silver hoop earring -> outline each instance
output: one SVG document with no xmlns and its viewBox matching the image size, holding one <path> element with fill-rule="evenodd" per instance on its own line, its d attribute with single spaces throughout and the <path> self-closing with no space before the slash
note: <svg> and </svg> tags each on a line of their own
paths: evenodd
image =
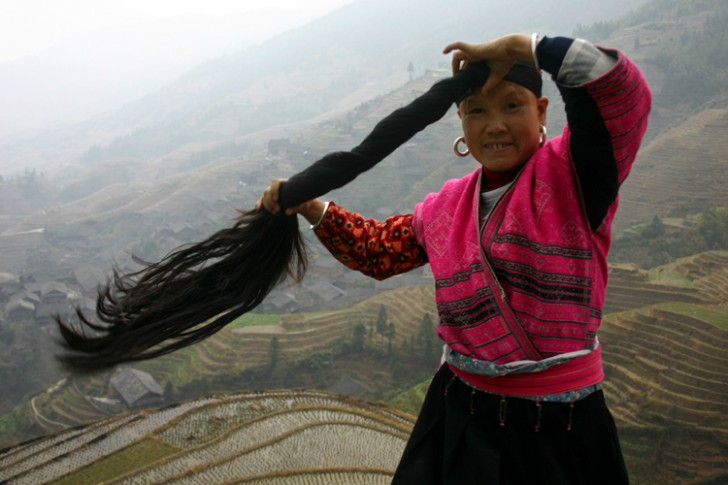
<svg viewBox="0 0 728 485">
<path fill-rule="evenodd" d="M 453 145 L 453 149 L 456 155 L 462 158 L 467 157 L 470 153 L 470 151 L 466 143 L 466 147 L 464 151 L 461 151 L 459 148 L 460 143 L 465 143 L 465 141 L 464 136 L 459 136 L 455 141 Z"/>
<path fill-rule="evenodd" d="M 541 124 L 540 127 L 539 147 L 543 146 L 547 138 L 547 129 L 545 125 Z"/>
</svg>

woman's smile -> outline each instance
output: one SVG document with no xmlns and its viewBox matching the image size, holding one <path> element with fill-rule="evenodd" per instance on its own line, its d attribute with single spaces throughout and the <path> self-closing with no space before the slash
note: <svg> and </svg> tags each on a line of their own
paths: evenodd
<svg viewBox="0 0 728 485">
<path fill-rule="evenodd" d="M 500 142 L 497 143 L 486 143 L 482 146 L 488 151 L 493 152 L 499 152 L 507 150 L 514 146 L 512 143 Z"/>
</svg>

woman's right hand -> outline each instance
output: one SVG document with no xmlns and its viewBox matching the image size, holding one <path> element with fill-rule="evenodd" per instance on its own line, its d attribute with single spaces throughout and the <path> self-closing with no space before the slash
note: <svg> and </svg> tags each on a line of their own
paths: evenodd
<svg viewBox="0 0 728 485">
<path fill-rule="evenodd" d="M 255 205 L 256 210 L 264 209 L 273 214 L 277 214 L 280 210 L 279 197 L 280 186 L 286 182 L 286 179 L 274 179 L 268 187 L 264 191 L 263 196 L 259 198 Z"/>
<path fill-rule="evenodd" d="M 279 202 L 280 187 L 286 183 L 287 179 L 274 179 L 271 183 L 265 190 L 262 197 L 257 200 L 255 207 L 258 211 L 264 209 L 273 214 L 277 214 L 281 208 Z M 289 216 L 296 214 L 300 214 L 306 218 L 311 224 L 315 224 L 321 217 L 325 206 L 324 202 L 319 199 L 313 199 L 297 206 L 286 209 L 285 214 Z"/>
</svg>

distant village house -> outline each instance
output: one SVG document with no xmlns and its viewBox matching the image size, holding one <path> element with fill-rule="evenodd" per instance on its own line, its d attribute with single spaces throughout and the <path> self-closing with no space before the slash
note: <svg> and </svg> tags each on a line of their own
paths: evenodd
<svg viewBox="0 0 728 485">
<path fill-rule="evenodd" d="M 129 408 L 139 408 L 160 405 L 164 399 L 164 392 L 161 386 L 149 373 L 129 367 L 120 367 L 112 375 L 109 382 L 111 386 L 119 395 Z"/>
</svg>

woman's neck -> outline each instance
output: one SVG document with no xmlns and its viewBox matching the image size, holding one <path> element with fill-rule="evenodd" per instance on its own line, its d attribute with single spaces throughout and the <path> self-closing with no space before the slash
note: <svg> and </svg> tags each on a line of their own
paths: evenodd
<svg viewBox="0 0 728 485">
<path fill-rule="evenodd" d="M 499 172 L 495 172 L 483 167 L 483 172 L 485 179 L 484 190 L 487 191 L 493 190 L 501 187 L 513 181 L 516 177 L 521 168 L 520 166 L 518 167 L 507 171 Z"/>
</svg>

